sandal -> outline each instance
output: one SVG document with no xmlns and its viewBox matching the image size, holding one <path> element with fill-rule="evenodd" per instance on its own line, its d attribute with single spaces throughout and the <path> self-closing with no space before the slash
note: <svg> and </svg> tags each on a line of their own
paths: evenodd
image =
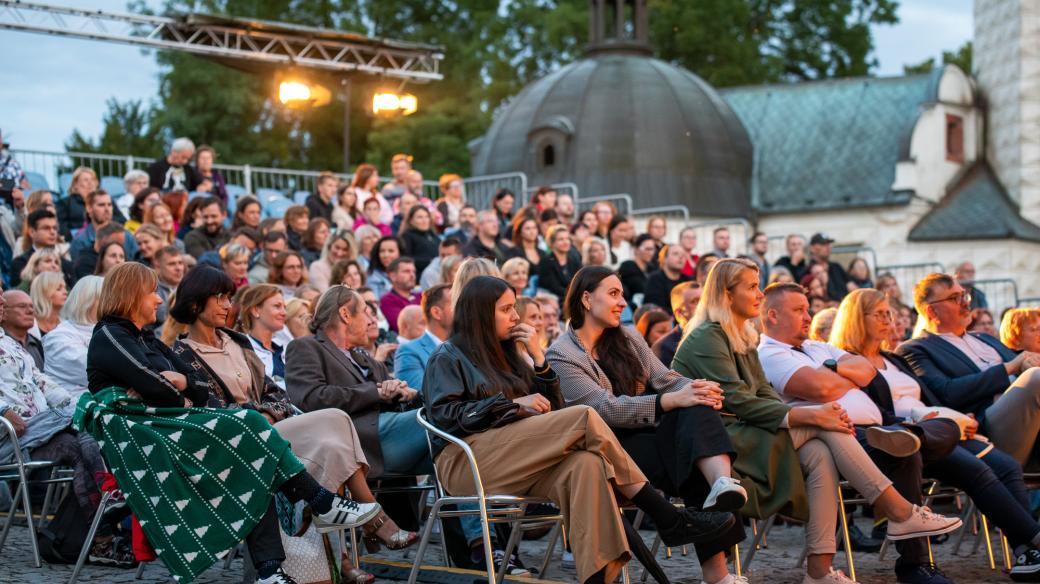
<svg viewBox="0 0 1040 584">
<path fill-rule="evenodd" d="M 377 553 L 381 545 L 392 551 L 404 549 L 413 545 L 418 541 L 419 537 L 417 533 L 398 529 L 390 534 L 381 534 L 380 530 L 390 519 L 386 512 L 382 512 L 376 517 L 363 527 L 364 535 L 363 540 L 368 553 Z"/>
<path fill-rule="evenodd" d="M 375 580 L 374 574 L 369 573 L 363 569 L 351 567 L 349 561 L 344 565 L 339 581 L 343 584 L 372 584 Z"/>
</svg>

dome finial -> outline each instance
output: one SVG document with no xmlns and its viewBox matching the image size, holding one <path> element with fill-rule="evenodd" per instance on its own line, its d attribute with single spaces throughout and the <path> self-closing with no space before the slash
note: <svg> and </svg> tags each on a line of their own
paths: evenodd
<svg viewBox="0 0 1040 584">
<path fill-rule="evenodd" d="M 590 0 L 589 21 L 589 43 L 587 47 L 587 53 L 616 52 L 652 54 L 652 48 L 649 41 L 647 0 Z"/>
</svg>

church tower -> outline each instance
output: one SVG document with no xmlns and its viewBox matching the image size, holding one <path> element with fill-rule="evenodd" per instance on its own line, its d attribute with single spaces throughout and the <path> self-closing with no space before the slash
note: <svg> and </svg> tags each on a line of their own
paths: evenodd
<svg viewBox="0 0 1040 584">
<path fill-rule="evenodd" d="M 1036 0 L 974 0 L 973 68 L 987 109 L 986 156 L 1010 196 L 1020 205 L 1022 216 L 1035 223 L 1040 223 L 1040 3 Z"/>
</svg>

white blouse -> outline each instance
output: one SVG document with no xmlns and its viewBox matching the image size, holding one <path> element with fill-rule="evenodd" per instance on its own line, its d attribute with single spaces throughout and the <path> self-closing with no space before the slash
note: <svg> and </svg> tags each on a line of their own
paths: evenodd
<svg viewBox="0 0 1040 584">
<path fill-rule="evenodd" d="M 79 324 L 64 320 L 42 339 L 45 357 L 44 372 L 67 391 L 75 398 L 87 389 L 87 350 L 95 324 Z"/>
<path fill-rule="evenodd" d="M 913 409 L 927 407 L 921 400 L 921 387 L 916 379 L 904 373 L 889 360 L 885 359 L 885 369 L 879 370 L 889 386 L 896 416 L 910 418 Z"/>
</svg>

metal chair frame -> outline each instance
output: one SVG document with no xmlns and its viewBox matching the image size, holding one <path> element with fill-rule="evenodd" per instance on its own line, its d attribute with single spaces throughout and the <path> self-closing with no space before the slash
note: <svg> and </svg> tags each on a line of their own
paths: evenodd
<svg viewBox="0 0 1040 584">
<path fill-rule="evenodd" d="M 505 550 L 506 559 L 511 556 L 519 540 L 524 527 L 542 527 L 550 521 L 553 525 L 548 546 L 538 575 L 544 578 L 562 523 L 562 514 L 523 516 L 529 504 L 551 503 L 550 499 L 533 497 L 486 493 L 474 453 L 466 442 L 436 427 L 423 416 L 424 408 L 416 411 L 417 420 L 426 430 L 428 444 L 432 458 L 433 452 L 432 435 L 460 448 L 466 457 L 473 478 L 476 494 L 472 496 L 452 496 L 445 491 L 434 466 L 435 500 L 422 533 L 407 584 L 415 584 L 430 537 L 434 523 L 446 517 L 458 517 L 478 515 L 480 518 L 488 582 L 494 584 L 504 581 L 506 561 L 495 574 L 490 535 L 490 525 L 497 523 L 511 523 L 513 528 Z M 444 505 L 477 504 L 478 510 L 443 510 Z"/>
<path fill-rule="evenodd" d="M 42 526 L 56 486 L 71 483 L 72 476 L 56 476 L 58 472 L 57 464 L 51 461 L 27 461 L 23 458 L 17 434 L 13 425 L 7 418 L 0 416 L 0 422 L 12 443 L 14 454 L 14 463 L 0 464 L 0 481 L 16 480 L 18 485 L 12 497 L 11 507 L 8 512 L 3 530 L 0 534 L 0 552 L 2 550 L 14 521 L 15 514 L 20 506 L 24 509 L 35 567 L 40 568 L 42 564 L 37 538 L 37 530 Z M 48 486 L 39 520 L 39 525 L 34 525 L 31 500 L 29 491 L 32 484 Z M 29 480 L 30 473 L 43 469 L 51 469 L 50 478 L 41 480 Z"/>
</svg>

